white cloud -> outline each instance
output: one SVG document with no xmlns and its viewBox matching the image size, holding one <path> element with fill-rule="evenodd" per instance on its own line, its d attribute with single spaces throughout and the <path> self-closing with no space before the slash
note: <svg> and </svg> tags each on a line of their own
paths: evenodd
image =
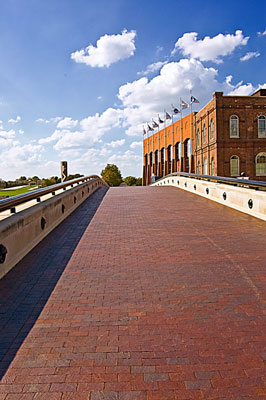
<svg viewBox="0 0 266 400">
<path fill-rule="evenodd" d="M 57 128 L 62 129 L 70 129 L 68 130 L 75 128 L 78 124 L 78 120 L 74 120 L 70 117 L 65 117 L 65 118 L 59 121 L 57 125 Z"/>
<path fill-rule="evenodd" d="M 17 142 L 13 142 L 9 147 L 5 148 L 4 155 L 0 156 L 0 166 L 1 174 L 9 179 L 14 179 L 19 176 L 23 174 L 30 176 L 34 173 L 34 174 L 38 174 L 43 171 L 42 156 L 43 148 L 39 145 L 25 144 L 27 145 L 21 145 Z"/>
<path fill-rule="evenodd" d="M 150 80 L 146 76 L 139 79 L 121 86 L 119 89 L 118 97 L 121 102 L 120 108 L 109 108 L 101 114 L 97 114 L 88 117 L 80 121 L 79 129 L 72 131 L 69 129 L 55 130 L 51 136 L 39 140 L 40 144 L 55 142 L 54 148 L 61 153 L 68 150 L 76 151 L 91 147 L 102 140 L 103 135 L 114 128 L 124 128 L 126 134 L 130 136 L 141 136 L 143 124 L 150 122 L 152 118 L 156 119 L 157 115 L 165 109 L 170 111 L 171 103 L 178 107 L 179 99 L 181 97 L 188 101 L 190 88 L 200 101 L 198 108 L 203 107 L 211 98 L 213 91 L 222 91 L 226 94 L 231 93 L 236 89 L 236 93 L 252 91 L 252 84 L 245 85 L 241 82 L 235 85 L 231 84 L 232 77 L 227 77 L 224 82 L 219 82 L 217 79 L 218 70 L 210 67 L 204 67 L 202 63 L 198 60 L 192 59 L 181 59 L 180 61 L 168 63 L 162 67 L 159 74 Z"/>
<path fill-rule="evenodd" d="M 226 95 L 239 96 L 247 96 L 251 94 L 254 90 L 254 88 L 252 84 L 250 83 L 242 85 L 242 81 L 241 80 L 240 84 L 236 85 L 238 86 Z"/>
<path fill-rule="evenodd" d="M 35 121 L 37 122 L 44 123 L 49 123 L 50 121 L 43 118 L 39 118 Z"/>
<path fill-rule="evenodd" d="M 16 134 L 15 130 L 11 129 L 8 131 L 4 130 L 3 127 L 0 126 L 0 167 L 1 165 L 1 161 L 4 160 L 4 159 L 6 155 L 6 150 L 12 147 L 12 146 L 19 145 L 19 141 L 15 140 L 14 141 Z M 1 154 L 1 151 L 5 151 L 3 152 Z"/>
<path fill-rule="evenodd" d="M 12 129 L 8 131 L 3 130 L 1 131 L 0 132 L 0 137 L 6 139 L 11 139 L 15 137 L 16 132 Z"/>
<path fill-rule="evenodd" d="M 230 75 L 226 77 L 226 82 L 228 89 L 226 93 L 226 95 L 235 96 L 239 95 L 240 96 L 247 96 L 251 94 L 255 89 L 251 83 L 245 84 L 243 84 L 243 81 L 238 82 L 236 85 L 232 84 L 232 75 Z"/>
<path fill-rule="evenodd" d="M 158 54 L 163 51 L 164 47 L 163 49 L 163 46 L 157 46 L 156 49 L 156 54 Z"/>
<path fill-rule="evenodd" d="M 161 69 L 163 65 L 167 64 L 167 61 L 162 62 L 160 61 L 158 62 L 154 62 L 156 63 L 150 64 L 148 65 L 145 71 L 138 72 L 137 75 L 150 75 L 148 74 L 156 72 Z"/>
<path fill-rule="evenodd" d="M 140 176 L 142 172 L 142 157 L 143 156 L 135 154 L 132 150 L 128 150 L 123 153 L 113 154 L 113 155 L 109 157 L 108 162 L 109 163 L 118 165 L 121 171 L 123 176 L 131 175 L 134 176 Z"/>
<path fill-rule="evenodd" d="M 16 146 L 18 145 L 13 146 L 7 151 L 5 152 L 5 156 L 2 162 L 3 165 L 11 164 L 17 167 L 18 168 L 21 163 L 26 163 L 24 164 L 35 162 L 36 160 L 40 160 L 41 156 L 40 154 L 43 150 L 42 146 L 38 145 L 27 144 L 22 146 Z"/>
<path fill-rule="evenodd" d="M 232 90 L 226 94 L 228 95 L 232 95 L 237 96 L 237 95 L 242 96 L 248 96 L 258 90 L 263 88 L 266 89 L 266 83 L 264 84 L 260 84 L 256 87 L 254 87 L 251 83 L 243 84 L 243 81 L 238 82 L 235 86 L 230 84 L 231 83 L 229 82 L 229 86 L 230 86 Z M 230 78 L 233 78 L 230 76 L 228 76 L 230 82 L 231 80 Z"/>
<path fill-rule="evenodd" d="M 12 119 L 12 118 L 8 120 L 8 123 L 16 124 L 17 123 L 21 120 L 21 116 L 17 116 L 16 119 Z"/>
<path fill-rule="evenodd" d="M 51 136 L 44 138 L 39 139 L 38 142 L 40 144 L 45 144 L 53 142 L 60 139 L 63 136 L 69 132 L 68 130 L 55 130 Z"/>
<path fill-rule="evenodd" d="M 107 163 L 113 163 L 117 165 L 121 171 L 123 177 L 130 175 L 135 176 L 141 176 L 142 170 L 142 156 L 138 155 L 128 149 L 126 152 L 119 152 L 116 154 L 112 154 L 112 150 L 106 147 L 98 148 L 93 147 L 82 153 L 76 158 L 70 161 L 69 162 L 69 169 L 75 172 L 81 172 L 87 175 L 94 173 L 100 174 L 101 170 L 105 167 Z"/>
<path fill-rule="evenodd" d="M 111 150 L 105 148 L 99 149 L 95 148 L 91 148 L 82 153 L 77 157 L 69 163 L 69 167 L 71 167 L 73 171 L 77 172 L 82 171 L 85 175 L 89 175 L 96 172 L 100 174 L 100 172 L 106 165 L 108 161 L 108 157 L 111 155 Z"/>
<path fill-rule="evenodd" d="M 192 57 L 198 59 L 202 61 L 213 61 L 217 63 L 221 63 L 223 61 L 219 58 L 230 54 L 234 51 L 236 47 L 247 44 L 249 37 L 244 37 L 241 30 L 236 30 L 235 34 L 231 34 L 223 35 L 221 33 L 211 39 L 208 35 L 202 40 L 197 40 L 198 33 L 194 32 L 186 33 L 176 42 L 174 50 L 172 51 L 172 55 L 176 53 L 180 49 L 183 55 Z"/>
<path fill-rule="evenodd" d="M 4 138 L 0 136 L 0 147 L 1 151 L 7 148 L 7 147 L 11 147 L 13 143 L 13 140 L 11 139 Z M 0 159 L 4 157 L 4 154 L 0 152 Z M 1 165 L 1 161 L 0 161 L 0 165 Z"/>
<path fill-rule="evenodd" d="M 102 100 L 103 97 L 102 96 L 98 96 L 97 98 L 98 100 Z"/>
<path fill-rule="evenodd" d="M 59 133 L 56 131 L 50 138 L 55 141 L 60 135 L 59 139 L 54 147 L 56 150 L 61 151 L 68 148 L 79 148 L 83 149 L 91 146 L 95 143 L 99 141 L 103 134 L 113 128 L 120 127 L 123 119 L 124 111 L 120 109 L 109 108 L 100 115 L 98 113 L 93 116 L 90 116 L 80 121 L 80 130 L 73 131 L 67 130 Z M 49 138 L 45 138 L 46 142 L 48 142 Z"/>
<path fill-rule="evenodd" d="M 106 144 L 106 145 L 111 147 L 114 148 L 122 146 L 125 144 L 125 139 L 121 139 L 119 140 L 113 141 L 109 143 Z"/>
<path fill-rule="evenodd" d="M 143 143 L 142 141 L 134 141 L 130 144 L 130 148 L 133 149 L 140 147 L 142 147 Z"/>
<path fill-rule="evenodd" d="M 240 61 L 246 61 L 250 59 L 255 57 L 255 58 L 260 56 L 260 54 L 257 50 L 256 52 L 250 52 L 246 53 L 243 57 L 240 58 Z"/>
<path fill-rule="evenodd" d="M 92 67 L 108 67 L 112 64 L 120 60 L 128 58 L 134 55 L 135 48 L 135 42 L 136 32 L 134 31 L 127 32 L 127 30 L 123 30 L 121 34 L 113 35 L 105 35 L 101 37 L 97 40 L 96 47 L 91 44 L 84 49 L 79 50 L 71 54 L 71 59 L 78 63 L 83 63 Z"/>
<path fill-rule="evenodd" d="M 20 129 L 19 128 L 19 132 L 18 130 L 19 134 L 23 135 L 21 134 L 24 134 L 24 131 Z"/>
<path fill-rule="evenodd" d="M 172 62 L 165 65 L 161 69 L 160 74 L 149 81 L 146 77 L 141 78 L 133 82 L 124 85 L 120 87 L 118 96 L 125 108 L 123 113 L 128 126 L 126 133 L 131 136 L 142 134 L 142 125 L 154 118 L 166 108 L 168 111 L 172 103 L 178 107 L 179 97 L 188 98 L 190 89 L 197 88 L 196 96 L 200 98 L 201 102 L 207 101 L 214 90 L 221 90 L 225 84 L 219 84 L 216 79 L 217 71 L 213 68 L 205 68 L 200 61 L 193 59 L 183 59 L 178 62 Z"/>
<path fill-rule="evenodd" d="M 49 124 L 50 123 L 57 123 L 58 121 L 62 120 L 62 117 L 53 117 L 49 119 L 39 118 L 35 121 L 37 122 Z"/>
<path fill-rule="evenodd" d="M 62 117 L 58 116 L 57 117 L 53 117 L 49 120 L 53 123 L 56 123 L 61 120 L 62 120 Z"/>
<path fill-rule="evenodd" d="M 266 36 L 266 29 L 262 32 L 257 32 L 258 36 Z"/>
</svg>

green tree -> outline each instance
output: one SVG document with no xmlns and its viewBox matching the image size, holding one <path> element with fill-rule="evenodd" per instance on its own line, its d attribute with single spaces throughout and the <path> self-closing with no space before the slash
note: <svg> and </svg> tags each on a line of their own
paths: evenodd
<svg viewBox="0 0 266 400">
<path fill-rule="evenodd" d="M 119 186 L 122 182 L 122 178 L 121 173 L 117 166 L 113 164 L 107 164 L 107 166 L 101 172 L 102 179 L 110 186 Z"/>
<path fill-rule="evenodd" d="M 132 176 L 129 176 L 123 179 L 123 181 L 129 186 L 137 185 L 136 184 L 136 178 Z"/>
<path fill-rule="evenodd" d="M 136 178 L 136 186 L 142 186 L 142 178 L 140 177 L 138 178 Z"/>
<path fill-rule="evenodd" d="M 66 181 L 82 177 L 85 175 L 77 174 L 70 174 L 72 175 L 68 175 L 66 179 Z"/>
<path fill-rule="evenodd" d="M 52 177 L 48 179 L 43 179 L 41 185 L 42 183 L 43 188 L 44 187 L 50 186 L 56 184 L 56 181 L 54 177 Z"/>
<path fill-rule="evenodd" d="M 37 176 L 34 176 L 30 179 L 34 182 L 36 182 L 41 179 Z"/>
<path fill-rule="evenodd" d="M 56 182 L 54 183 L 60 183 L 61 181 L 60 177 L 59 179 L 58 176 L 53 176 L 49 178 L 54 181 Z"/>
</svg>

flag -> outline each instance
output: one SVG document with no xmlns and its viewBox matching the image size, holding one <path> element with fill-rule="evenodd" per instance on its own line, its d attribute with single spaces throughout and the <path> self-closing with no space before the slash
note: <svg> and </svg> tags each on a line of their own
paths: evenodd
<svg viewBox="0 0 266 400">
<path fill-rule="evenodd" d="M 159 124 L 163 123 L 164 121 L 160 119 L 159 114 L 158 116 L 158 120 Z"/>
<path fill-rule="evenodd" d="M 151 131 L 155 131 L 154 130 L 153 128 L 148 125 L 150 124 L 147 124 L 147 128 L 148 126 L 147 131 L 147 132 Z"/>
<path fill-rule="evenodd" d="M 180 112 L 177 108 L 172 105 L 172 110 L 173 114 L 178 114 Z"/>
<path fill-rule="evenodd" d="M 165 117 L 166 121 L 167 119 L 171 119 L 171 117 L 166 111 L 165 113 Z"/>
<path fill-rule="evenodd" d="M 191 103 L 199 103 L 199 101 L 193 96 L 191 96 L 191 101 L 190 99 Z"/>
<path fill-rule="evenodd" d="M 181 107 L 182 109 L 186 109 L 188 106 L 188 104 L 184 101 L 181 99 Z"/>
<path fill-rule="evenodd" d="M 152 119 L 152 124 L 153 128 L 156 128 L 160 126 L 153 120 Z"/>
</svg>

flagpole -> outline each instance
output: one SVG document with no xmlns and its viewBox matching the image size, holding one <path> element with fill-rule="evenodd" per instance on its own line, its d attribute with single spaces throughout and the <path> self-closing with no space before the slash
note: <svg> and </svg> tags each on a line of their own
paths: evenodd
<svg viewBox="0 0 266 400">
<path fill-rule="evenodd" d="M 173 172 L 173 156 L 174 140 L 174 133 L 173 118 L 173 104 L 172 106 L 172 147 L 171 151 L 172 149 L 171 160 L 171 175 Z"/>
<path fill-rule="evenodd" d="M 148 186 L 148 179 L 149 163 L 149 134 L 147 136 L 147 164 L 146 179 L 146 186 Z M 149 130 L 147 131 L 149 132 Z"/>
<path fill-rule="evenodd" d="M 153 132 L 152 139 L 152 167 L 151 165 L 152 171 L 151 169 L 152 174 L 151 175 L 153 174 L 153 166 L 154 162 L 153 164 L 154 152 L 154 134 Z"/>
<path fill-rule="evenodd" d="M 160 140 L 159 125 L 158 128 L 158 152 L 157 165 L 157 169 L 156 174 L 158 178 L 159 176 L 159 164 L 160 148 Z M 160 118 L 158 113 L 158 117 L 159 123 L 160 125 Z"/>
<path fill-rule="evenodd" d="M 193 141 L 193 125 L 192 108 L 192 89 L 190 89 L 190 112 L 191 128 L 191 147 L 190 151 L 191 151 L 189 163 L 189 167 L 190 171 L 189 171 L 191 174 L 192 170 L 191 172 L 192 166 L 192 157 L 194 144 Z"/>
<path fill-rule="evenodd" d="M 180 139 L 181 147 L 181 151 L 180 158 L 181 156 L 180 163 L 180 172 L 182 172 L 183 166 L 183 134 L 182 117 L 182 100 L 180 96 L 180 117 L 181 115 L 180 124 Z"/>
<path fill-rule="evenodd" d="M 145 137 L 144 139 L 145 134 L 144 131 L 145 133 L 144 125 L 143 127 L 143 158 L 144 164 L 145 166 L 145 159 L 144 158 L 145 158 L 144 143 Z M 144 174 L 143 172 L 142 185 L 143 187 L 144 185 Z"/>
<path fill-rule="evenodd" d="M 163 172 L 163 176 L 165 176 L 165 160 L 166 156 L 165 158 L 166 154 L 166 111 L 164 110 L 165 117 L 164 122 L 164 161 Z"/>
</svg>

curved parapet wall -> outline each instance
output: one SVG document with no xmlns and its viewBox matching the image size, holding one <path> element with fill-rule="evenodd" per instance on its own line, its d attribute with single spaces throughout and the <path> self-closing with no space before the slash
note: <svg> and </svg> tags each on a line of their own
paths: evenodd
<svg viewBox="0 0 266 400">
<path fill-rule="evenodd" d="M 266 183 L 253 181 L 227 178 L 206 176 L 197 176 L 194 174 L 177 174 L 169 175 L 155 182 L 150 186 L 173 186 L 201 196 L 250 215 L 266 221 Z"/>
<path fill-rule="evenodd" d="M 70 189 L 66 190 L 59 194 L 52 197 L 47 200 L 38 203 L 31 207 L 27 208 L 12 216 L 0 221 L 0 279 L 6 274 L 33 248 L 58 225 L 66 218 L 94 192 L 100 187 L 108 185 L 99 177 L 93 177 L 93 179 L 82 181 L 74 187 L 70 186 L 71 182 L 69 183 Z"/>
</svg>

